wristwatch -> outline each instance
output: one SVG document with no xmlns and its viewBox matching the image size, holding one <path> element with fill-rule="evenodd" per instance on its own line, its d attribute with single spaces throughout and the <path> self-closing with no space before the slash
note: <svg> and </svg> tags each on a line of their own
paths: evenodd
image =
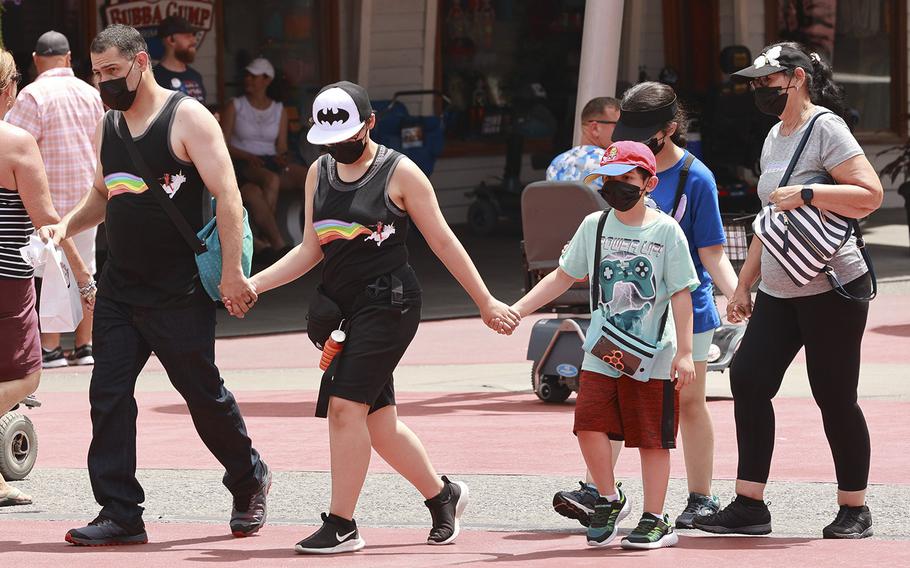
<svg viewBox="0 0 910 568">
<path fill-rule="evenodd" d="M 804 186 L 801 190 L 800 194 L 803 201 L 805 205 L 810 205 L 814 197 L 814 191 L 811 186 Z"/>
</svg>

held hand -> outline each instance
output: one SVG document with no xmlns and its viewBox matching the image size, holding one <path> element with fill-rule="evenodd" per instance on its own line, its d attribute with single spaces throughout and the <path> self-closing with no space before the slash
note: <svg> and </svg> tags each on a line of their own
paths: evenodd
<svg viewBox="0 0 910 568">
<path fill-rule="evenodd" d="M 258 299 L 258 295 L 255 289 L 255 286 L 251 280 L 246 278 L 241 274 L 234 276 L 229 276 L 227 273 L 223 274 L 219 290 L 222 296 L 222 300 L 227 308 L 230 314 L 241 319 L 250 310 Z"/>
<path fill-rule="evenodd" d="M 287 152 L 283 153 L 279 153 L 274 157 L 276 164 L 283 168 L 287 167 L 289 162 Z"/>
<path fill-rule="evenodd" d="M 737 288 L 732 298 L 729 299 L 726 310 L 726 314 L 727 318 L 730 323 L 742 323 L 751 317 L 752 309 L 752 299 L 750 291 Z"/>
<path fill-rule="evenodd" d="M 769 204 L 773 204 L 775 211 L 783 211 L 792 210 L 805 204 L 801 196 L 802 186 L 784 186 L 776 189 L 769 195 Z"/>
<path fill-rule="evenodd" d="M 246 160 L 251 168 L 262 168 L 264 164 L 262 160 L 258 156 L 252 155 Z"/>
<path fill-rule="evenodd" d="M 671 370 L 670 378 L 676 382 L 676 390 L 678 391 L 693 382 L 695 378 L 695 369 L 693 360 L 691 354 L 683 354 L 677 353 L 673 360 Z"/>
<path fill-rule="evenodd" d="M 493 330 L 504 335 L 510 335 L 518 327 L 521 317 L 517 312 L 504 303 L 492 298 L 491 298 L 486 306 L 481 307 L 481 316 L 484 323 Z"/>
<path fill-rule="evenodd" d="M 57 245 L 66 238 L 66 226 L 62 223 L 56 223 L 58 224 L 46 225 L 37 230 L 38 237 L 45 243 L 52 242 Z"/>
</svg>

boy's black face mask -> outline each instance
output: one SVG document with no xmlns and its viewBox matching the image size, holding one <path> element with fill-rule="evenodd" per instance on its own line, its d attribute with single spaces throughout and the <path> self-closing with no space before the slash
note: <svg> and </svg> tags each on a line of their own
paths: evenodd
<svg viewBox="0 0 910 568">
<path fill-rule="evenodd" d="M 615 180 L 604 181 L 600 194 L 612 208 L 622 212 L 627 211 L 634 207 L 641 198 L 644 192 L 643 188 L 639 186 L 621 181 Z"/>
</svg>

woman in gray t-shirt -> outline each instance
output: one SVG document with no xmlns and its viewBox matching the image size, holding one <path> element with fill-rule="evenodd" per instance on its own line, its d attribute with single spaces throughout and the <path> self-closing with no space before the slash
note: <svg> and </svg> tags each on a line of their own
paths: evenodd
<svg viewBox="0 0 910 568">
<path fill-rule="evenodd" d="M 833 454 L 838 485 L 839 514 L 823 531 L 824 538 L 862 538 L 872 535 L 872 518 L 864 502 L 870 462 L 870 440 L 864 417 L 857 400 L 861 345 L 869 303 L 846 299 L 833 290 L 824 273 L 799 288 L 757 238 L 753 240 L 734 295 L 727 308 L 730 322 L 750 321 L 731 369 L 739 457 L 735 500 L 719 513 L 695 520 L 697 528 L 716 533 L 766 534 L 771 531 L 770 513 L 762 498 L 768 478 L 775 434 L 772 401 L 794 356 L 804 346 L 811 389 L 822 414 L 825 431 Z M 764 206 L 771 202 L 777 210 L 789 210 L 808 204 L 852 218 L 862 218 L 881 206 L 882 184 L 843 120 L 842 90 L 833 82 L 831 67 L 798 43 L 786 42 L 767 47 L 753 65 L 735 74 L 750 80 L 759 110 L 781 118 L 766 137 L 761 157 L 761 173 L 758 190 Z M 829 263 L 849 294 L 859 297 L 867 295 L 872 282 L 868 270 L 852 236 Z M 786 187 L 777 187 L 811 119 L 821 113 Z M 822 174 L 834 179 L 830 184 L 804 184 Z M 760 277 L 761 284 L 753 307 L 750 289 Z"/>
</svg>

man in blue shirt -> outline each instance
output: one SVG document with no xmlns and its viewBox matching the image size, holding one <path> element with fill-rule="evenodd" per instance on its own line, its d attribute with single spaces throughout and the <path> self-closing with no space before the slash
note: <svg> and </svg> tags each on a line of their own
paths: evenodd
<svg viewBox="0 0 910 568">
<path fill-rule="evenodd" d="M 617 99 L 609 97 L 597 97 L 588 102 L 582 110 L 581 119 L 581 144 L 555 157 L 546 171 L 546 181 L 581 181 L 587 174 L 600 166 L 604 152 L 612 143 L 613 130 L 620 116 L 620 104 Z M 590 183 L 592 187 L 599 188 L 603 184 L 600 177 Z"/>
<path fill-rule="evenodd" d="M 196 54 L 197 40 L 196 34 L 197 30 L 184 18 L 175 15 L 164 18 L 160 23 L 158 29 L 158 36 L 161 40 L 164 47 L 165 53 L 158 65 L 153 68 L 154 75 L 157 83 L 167 89 L 180 91 L 194 98 L 205 106 L 206 100 L 206 92 L 201 74 L 187 64 L 194 62 Z"/>
</svg>

